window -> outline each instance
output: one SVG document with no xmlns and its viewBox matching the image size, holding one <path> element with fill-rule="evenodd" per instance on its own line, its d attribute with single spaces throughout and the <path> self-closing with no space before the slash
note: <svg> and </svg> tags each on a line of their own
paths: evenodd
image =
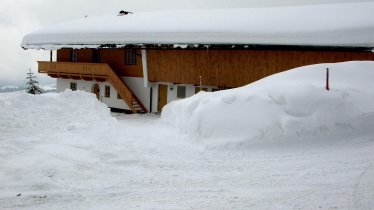
<svg viewBox="0 0 374 210">
<path fill-rule="evenodd" d="M 77 89 L 77 83 L 75 82 L 70 82 L 70 88 L 72 91 L 76 91 Z"/>
<path fill-rule="evenodd" d="M 128 65 L 136 65 L 137 63 L 137 56 L 136 51 L 126 51 L 125 64 Z"/>
<path fill-rule="evenodd" d="M 122 98 L 117 92 L 117 99 L 122 99 Z"/>
<path fill-rule="evenodd" d="M 110 98 L 110 86 L 105 86 L 105 97 Z"/>
<path fill-rule="evenodd" d="M 182 99 L 186 97 L 186 87 L 184 86 L 177 86 L 177 97 L 178 99 Z"/>
<path fill-rule="evenodd" d="M 77 50 L 71 50 L 70 53 L 70 62 L 77 62 L 78 58 L 76 57 L 78 57 Z"/>
<path fill-rule="evenodd" d="M 92 62 L 95 63 L 100 63 L 100 51 L 97 49 L 93 49 L 92 54 Z"/>
<path fill-rule="evenodd" d="M 207 92 L 208 90 L 208 88 L 200 87 L 195 87 L 195 93 L 199 93 L 197 92 L 203 91 Z"/>
</svg>

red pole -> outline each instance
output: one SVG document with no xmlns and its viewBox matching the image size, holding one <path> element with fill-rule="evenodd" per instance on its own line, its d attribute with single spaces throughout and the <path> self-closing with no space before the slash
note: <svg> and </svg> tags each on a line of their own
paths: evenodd
<svg viewBox="0 0 374 210">
<path fill-rule="evenodd" d="M 326 71 L 326 90 L 329 91 L 329 68 L 327 68 Z"/>
</svg>

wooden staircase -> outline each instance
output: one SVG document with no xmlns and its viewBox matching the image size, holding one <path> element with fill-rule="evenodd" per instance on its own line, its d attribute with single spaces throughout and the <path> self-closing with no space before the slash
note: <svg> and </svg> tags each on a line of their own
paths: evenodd
<svg viewBox="0 0 374 210">
<path fill-rule="evenodd" d="M 126 103 L 129 107 L 134 113 L 147 113 L 147 110 L 141 102 L 127 85 L 123 80 L 119 78 L 117 74 L 112 70 L 108 64 L 106 64 L 107 68 L 105 69 L 107 69 L 106 73 L 108 81 L 113 85 L 117 92 Z"/>
<path fill-rule="evenodd" d="M 124 81 L 118 76 L 108 64 L 104 63 L 89 63 L 67 62 L 50 62 L 38 61 L 38 69 L 40 73 L 46 73 L 50 76 L 56 78 L 66 78 L 88 80 L 105 81 L 109 81 L 115 89 L 131 110 L 135 113 L 147 113 L 148 111 L 137 97 Z"/>
</svg>

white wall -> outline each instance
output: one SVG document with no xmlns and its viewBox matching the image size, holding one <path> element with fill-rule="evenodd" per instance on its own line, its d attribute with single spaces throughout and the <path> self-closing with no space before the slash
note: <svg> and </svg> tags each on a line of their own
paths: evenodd
<svg viewBox="0 0 374 210">
<path fill-rule="evenodd" d="M 70 82 L 77 82 L 77 89 L 88 92 L 92 92 L 92 88 L 94 84 L 98 84 L 100 88 L 100 101 L 108 105 L 109 107 L 129 110 L 128 105 L 121 99 L 117 99 L 117 92 L 113 86 L 108 82 L 103 82 L 87 81 L 81 80 L 61 79 L 57 79 L 57 92 L 61 92 L 65 90 L 70 88 Z M 143 78 L 131 77 L 122 77 L 122 78 L 143 104 L 148 111 L 150 104 L 150 88 L 145 88 Z M 110 86 L 110 98 L 105 97 L 105 88 L 106 84 Z"/>
<path fill-rule="evenodd" d="M 158 85 L 163 84 L 168 86 L 167 93 L 167 103 L 170 103 L 172 101 L 177 100 L 177 86 L 186 86 L 186 98 L 191 96 L 195 94 L 195 86 L 190 84 L 182 84 L 162 83 L 164 82 L 156 83 L 151 83 L 149 87 L 145 88 L 143 78 L 129 77 L 121 77 L 136 95 L 146 108 L 149 112 L 150 106 L 150 92 L 152 86 L 152 112 L 158 112 Z M 83 91 L 92 92 L 92 88 L 95 83 L 99 84 L 100 90 L 100 101 L 108 105 L 109 107 L 129 110 L 129 108 L 125 102 L 121 99 L 117 99 L 117 92 L 112 85 L 108 82 L 100 82 L 79 80 L 63 79 L 57 79 L 57 92 L 61 92 L 65 90 L 70 88 L 70 82 L 77 82 L 77 89 Z M 110 86 L 110 98 L 105 97 L 105 88 L 106 84 Z M 213 86 L 203 86 L 204 88 L 208 88 L 208 91 L 212 91 Z"/>
<path fill-rule="evenodd" d="M 123 77 L 120 79 L 124 80 L 129 87 L 139 99 L 143 104 L 147 110 L 149 110 L 150 104 L 150 88 L 148 87 L 144 87 L 144 80 L 143 78 L 135 77 Z"/>
<path fill-rule="evenodd" d="M 152 84 L 151 88 L 152 86 L 152 112 L 154 113 L 158 112 L 158 84 Z"/>
<path fill-rule="evenodd" d="M 189 97 L 193 96 L 195 94 L 195 90 L 196 86 L 189 84 L 174 84 L 174 85 L 170 83 L 169 85 L 168 83 L 168 96 L 167 103 L 170 103 L 171 101 L 178 100 L 177 97 L 177 87 L 180 86 L 185 86 L 186 88 L 186 98 Z M 207 86 L 202 86 L 202 88 L 207 88 L 209 93 L 210 92 L 211 92 L 213 87 Z"/>
<path fill-rule="evenodd" d="M 161 83 L 153 83 L 152 85 L 153 89 L 152 106 L 152 112 L 158 112 L 158 85 L 161 84 L 166 85 L 168 86 L 167 93 L 167 103 L 169 103 L 175 100 L 180 100 L 178 99 L 177 98 L 177 87 L 180 86 L 185 86 L 186 88 L 186 98 L 189 97 L 193 96 L 195 93 L 195 88 L 196 86 L 189 84 L 176 84 L 160 82 Z M 217 88 L 218 87 L 206 86 L 201 86 L 204 88 L 208 88 L 208 92 L 211 92 L 213 88 Z"/>
</svg>

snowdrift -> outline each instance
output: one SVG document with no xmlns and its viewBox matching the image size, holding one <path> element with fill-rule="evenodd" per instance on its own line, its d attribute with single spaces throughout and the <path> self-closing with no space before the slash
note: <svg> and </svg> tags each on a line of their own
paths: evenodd
<svg viewBox="0 0 374 210">
<path fill-rule="evenodd" d="M 259 143 L 279 141 L 298 140 L 306 138 L 313 139 L 314 141 L 326 139 L 333 140 L 347 139 L 368 136 L 374 136 L 374 62 L 351 62 L 332 64 L 321 64 L 302 67 L 291 70 L 268 77 L 246 86 L 239 88 L 216 92 L 201 92 L 190 98 L 173 102 L 163 108 L 162 115 L 164 120 L 174 124 L 178 128 L 179 132 L 195 140 L 205 141 L 210 144 L 217 144 L 234 147 L 238 146 L 243 147 Z M 330 91 L 325 90 L 326 67 L 330 69 Z"/>
<path fill-rule="evenodd" d="M 94 94 L 78 91 L 68 90 L 62 93 L 50 93 L 39 95 L 31 95 L 23 92 L 13 93 L 5 93 L 0 95 L 0 133 L 4 128 L 4 132 L 13 129 L 19 132 L 25 132 L 26 136 L 33 132 L 37 132 L 49 130 L 52 134 L 59 131 L 75 132 L 99 129 L 108 125 L 115 123 L 115 119 L 110 115 L 110 111 L 106 105 L 98 101 Z"/>
</svg>

